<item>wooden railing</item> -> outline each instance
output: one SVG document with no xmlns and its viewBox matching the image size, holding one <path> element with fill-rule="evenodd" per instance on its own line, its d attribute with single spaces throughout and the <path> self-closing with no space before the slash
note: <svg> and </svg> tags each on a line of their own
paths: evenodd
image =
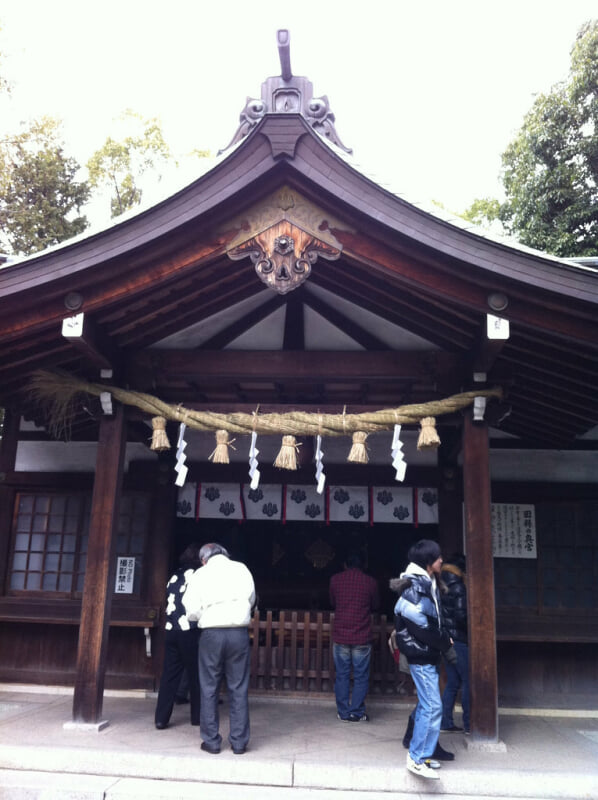
<svg viewBox="0 0 598 800">
<path fill-rule="evenodd" d="M 334 663 L 331 636 L 334 614 L 329 612 L 289 611 L 282 610 L 278 612 L 267 611 L 262 619 L 256 610 L 251 625 L 251 673 L 250 686 L 251 690 L 305 693 L 332 692 L 334 687 Z M 375 615 L 371 618 L 374 639 L 370 669 L 370 692 L 383 694 L 400 693 L 401 677 L 388 647 L 388 638 L 392 629 L 392 623 L 388 621 L 386 615 Z"/>
</svg>

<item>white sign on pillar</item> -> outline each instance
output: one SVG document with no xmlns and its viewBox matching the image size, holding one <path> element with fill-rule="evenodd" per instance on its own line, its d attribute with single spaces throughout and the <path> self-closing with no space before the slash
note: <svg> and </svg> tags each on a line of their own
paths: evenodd
<svg viewBox="0 0 598 800">
<path fill-rule="evenodd" d="M 508 320 L 491 314 L 487 314 L 487 338 L 493 340 L 509 340 L 510 328 Z"/>
<path fill-rule="evenodd" d="M 78 314 L 64 319 L 62 325 L 62 335 L 68 338 L 81 337 L 83 333 L 84 313 L 82 312 Z"/>
</svg>

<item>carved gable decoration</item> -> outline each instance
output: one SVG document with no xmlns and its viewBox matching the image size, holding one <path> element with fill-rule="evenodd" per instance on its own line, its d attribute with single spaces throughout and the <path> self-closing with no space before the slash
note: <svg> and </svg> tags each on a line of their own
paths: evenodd
<svg viewBox="0 0 598 800">
<path fill-rule="evenodd" d="M 238 231 L 227 248 L 228 256 L 233 260 L 250 259 L 262 281 L 280 294 L 285 294 L 301 285 L 310 275 L 312 267 L 319 257 L 333 261 L 340 257 L 342 246 L 329 228 L 342 229 L 347 227 L 294 191 L 285 186 L 280 190 L 235 219 L 231 225 Z"/>
<path fill-rule="evenodd" d="M 301 285 L 310 275 L 312 266 L 320 255 L 327 259 L 334 260 L 340 256 L 340 250 L 331 246 L 286 220 L 280 222 L 228 252 L 230 259 L 237 260 L 249 256 L 259 277 L 265 284 L 274 289 L 280 294 L 285 294 Z"/>
</svg>

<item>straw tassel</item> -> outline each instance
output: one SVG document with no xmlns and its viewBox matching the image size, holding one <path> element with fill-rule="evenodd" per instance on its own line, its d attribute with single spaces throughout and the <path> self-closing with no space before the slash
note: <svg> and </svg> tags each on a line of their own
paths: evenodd
<svg viewBox="0 0 598 800">
<path fill-rule="evenodd" d="M 166 431 L 166 419 L 160 415 L 156 417 L 152 418 L 152 428 L 153 430 L 150 448 L 153 451 L 164 451 L 170 449 L 170 443 Z"/>
<path fill-rule="evenodd" d="M 440 439 L 435 427 L 435 417 L 425 417 L 420 420 L 420 425 L 421 427 L 417 445 L 418 450 L 430 448 L 437 448 L 440 444 Z"/>
<path fill-rule="evenodd" d="M 227 430 L 216 430 L 216 447 L 208 458 L 214 463 L 229 464 L 229 453 L 228 448 L 237 449 L 233 447 L 234 439 L 229 441 L 229 435 Z"/>
<path fill-rule="evenodd" d="M 297 443 L 295 436 L 289 435 L 282 436 L 282 443 L 281 448 L 274 462 L 274 466 L 282 469 L 293 470 L 297 470 L 297 452 L 301 443 Z"/>
<path fill-rule="evenodd" d="M 352 436 L 352 446 L 347 461 L 351 462 L 367 464 L 369 460 L 366 445 L 366 441 L 368 434 L 362 431 L 355 431 Z"/>
</svg>

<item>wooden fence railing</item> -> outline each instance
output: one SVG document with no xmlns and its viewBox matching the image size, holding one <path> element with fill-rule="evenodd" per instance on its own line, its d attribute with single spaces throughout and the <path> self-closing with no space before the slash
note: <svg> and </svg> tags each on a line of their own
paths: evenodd
<svg viewBox="0 0 598 800">
<path fill-rule="evenodd" d="M 331 633 L 334 614 L 329 612 L 291 611 L 282 610 L 278 612 L 267 611 L 263 619 L 256 610 L 250 628 L 251 638 L 251 689 L 265 691 L 284 691 L 305 693 L 332 692 L 334 688 L 334 666 Z M 372 625 L 374 638 L 370 671 L 370 692 L 382 694 L 399 693 L 401 684 L 401 678 L 396 664 L 388 648 L 388 638 L 392 629 L 392 623 L 388 621 L 386 615 L 372 615 Z"/>
</svg>

